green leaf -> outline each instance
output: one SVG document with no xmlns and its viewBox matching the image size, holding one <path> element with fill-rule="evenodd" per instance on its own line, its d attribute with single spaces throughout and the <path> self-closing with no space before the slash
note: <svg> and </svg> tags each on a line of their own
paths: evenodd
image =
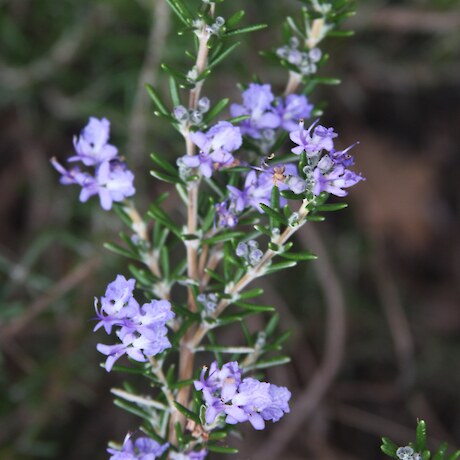
<svg viewBox="0 0 460 460">
<path fill-rule="evenodd" d="M 236 238 L 240 238 L 245 235 L 243 232 L 238 232 L 234 231 L 236 232 L 227 232 L 213 236 L 213 237 L 206 239 L 201 242 L 204 244 L 214 244 L 218 242 L 223 242 L 231 240 Z"/>
<path fill-rule="evenodd" d="M 266 271 L 266 274 L 271 274 L 284 269 L 291 268 L 297 265 L 297 262 L 293 260 L 288 260 L 290 261 L 276 263 L 269 266 Z"/>
<path fill-rule="evenodd" d="M 457 451 L 453 453 L 453 454 L 449 456 L 447 460 L 456 460 L 460 459 L 460 450 Z"/>
<path fill-rule="evenodd" d="M 219 431 L 221 432 L 211 432 L 209 436 L 209 440 L 221 440 L 226 438 L 228 434 L 224 431 Z"/>
<path fill-rule="evenodd" d="M 241 122 L 242 121 L 246 120 L 250 118 L 250 115 L 242 115 L 240 116 L 234 117 L 227 120 L 229 122 L 233 124 L 237 124 Z"/>
<path fill-rule="evenodd" d="M 193 20 L 193 16 L 185 4 L 182 0 L 166 0 L 169 5 L 174 12 L 179 18 L 186 26 L 189 26 L 192 20 Z"/>
<path fill-rule="evenodd" d="M 320 215 L 308 215 L 306 218 L 307 221 L 316 222 L 323 222 L 325 219 L 325 217 Z"/>
<path fill-rule="evenodd" d="M 211 452 L 227 454 L 235 454 L 239 452 L 238 449 L 230 447 L 214 445 L 208 444 L 207 449 Z"/>
<path fill-rule="evenodd" d="M 416 432 L 416 436 L 415 449 L 417 452 L 421 452 L 425 450 L 427 441 L 426 424 L 424 420 L 420 420 L 417 425 Z"/>
<path fill-rule="evenodd" d="M 277 223 L 281 223 L 288 226 L 288 222 L 284 215 L 278 211 L 262 203 L 259 204 L 259 205 L 267 215 L 271 218 Z"/>
<path fill-rule="evenodd" d="M 395 459 L 398 459 L 396 452 L 398 448 L 398 446 L 392 442 L 389 438 L 383 437 L 382 439 L 382 443 L 381 448 L 382 452 L 391 457 Z"/>
<path fill-rule="evenodd" d="M 269 337 L 275 330 L 279 322 L 279 318 L 280 319 L 278 314 L 276 314 L 272 316 L 272 317 L 269 321 L 265 329 L 266 336 Z"/>
<path fill-rule="evenodd" d="M 267 27 L 267 24 L 255 24 L 250 26 L 229 30 L 225 33 L 225 37 L 229 36 L 246 33 L 249 33 L 263 29 Z"/>
<path fill-rule="evenodd" d="M 168 228 L 180 238 L 181 237 L 181 233 L 179 228 L 163 210 L 154 202 L 150 207 L 148 213 L 149 216 L 157 220 L 166 227 Z"/>
<path fill-rule="evenodd" d="M 315 207 L 316 211 L 326 212 L 333 211 L 338 211 L 344 209 L 348 207 L 348 203 L 335 203 L 331 204 L 325 204 Z"/>
<path fill-rule="evenodd" d="M 225 353 L 226 353 L 249 354 L 254 352 L 254 348 L 246 347 L 225 346 L 215 345 L 205 345 L 196 349 L 196 351 L 207 351 Z"/>
<path fill-rule="evenodd" d="M 315 77 L 310 80 L 317 84 L 330 85 L 339 85 L 341 82 L 341 80 L 336 78 L 326 77 Z"/>
<path fill-rule="evenodd" d="M 163 70 L 168 73 L 171 77 L 175 77 L 181 81 L 180 86 L 183 87 L 183 86 L 186 81 L 186 75 L 185 75 L 179 71 L 168 65 L 164 63 L 163 62 L 160 66 L 162 70 Z"/>
<path fill-rule="evenodd" d="M 198 415 L 188 409 L 176 401 L 174 401 L 174 404 L 178 411 L 188 419 L 193 420 L 195 423 L 200 424 L 200 421 Z"/>
<path fill-rule="evenodd" d="M 179 177 L 178 170 L 165 160 L 159 155 L 155 153 L 151 153 L 150 156 L 153 161 L 166 172 L 171 176 L 178 177 L 178 175 Z"/>
<path fill-rule="evenodd" d="M 208 66 L 209 70 L 210 69 L 214 67 L 222 61 L 236 49 L 240 44 L 240 42 L 235 42 L 223 51 L 218 54 L 210 63 Z"/>
<path fill-rule="evenodd" d="M 445 456 L 448 446 L 448 444 L 446 443 L 442 443 L 438 448 L 432 460 L 445 460 Z"/>
<path fill-rule="evenodd" d="M 262 295 L 264 291 L 262 288 L 255 288 L 253 289 L 239 294 L 239 299 L 247 299 L 256 297 Z"/>
<path fill-rule="evenodd" d="M 132 253 L 132 252 L 125 248 L 115 243 L 104 243 L 104 247 L 109 250 L 113 252 L 128 258 L 132 258 L 137 259 L 137 255 Z"/>
<path fill-rule="evenodd" d="M 170 116 L 170 114 L 158 93 L 157 92 L 152 85 L 148 84 L 144 84 L 150 97 L 154 103 L 157 109 L 161 114 L 166 116 Z"/>
<path fill-rule="evenodd" d="M 211 121 L 225 109 L 229 102 L 229 98 L 224 98 L 218 102 L 213 106 L 210 109 L 205 115 L 203 121 L 203 122 L 207 124 Z"/>
<path fill-rule="evenodd" d="M 182 183 L 182 182 L 178 177 L 172 176 L 168 174 L 160 172 L 155 170 L 151 170 L 150 173 L 155 178 L 167 183 L 175 184 Z"/>
<path fill-rule="evenodd" d="M 272 233 L 268 227 L 257 224 L 258 225 L 254 225 L 254 227 L 256 230 L 257 231 L 271 237 L 272 235 Z"/>
<path fill-rule="evenodd" d="M 275 308 L 271 306 L 261 305 L 251 304 L 246 302 L 236 301 L 235 304 L 236 305 L 246 310 L 249 310 L 259 312 L 271 312 L 276 310 Z"/>
<path fill-rule="evenodd" d="M 240 10 L 236 12 L 226 21 L 225 26 L 229 28 L 235 27 L 234 26 L 238 23 L 239 23 L 244 16 L 245 15 L 245 11 L 244 10 Z"/>
<path fill-rule="evenodd" d="M 189 380 L 184 380 L 176 382 L 170 383 L 169 386 L 171 390 L 174 390 L 179 389 L 186 386 L 192 385 L 194 381 L 194 379 L 187 379 Z"/>
<path fill-rule="evenodd" d="M 181 105 L 179 90 L 179 88 L 175 79 L 172 75 L 170 75 L 169 80 L 169 88 L 172 102 L 174 107 Z"/>
<path fill-rule="evenodd" d="M 268 368 L 286 364 L 290 362 L 292 360 L 288 357 L 286 356 L 279 356 L 281 357 L 277 357 L 265 360 L 261 360 L 254 364 L 250 366 L 251 371 L 252 370 L 261 369 L 266 369 Z"/>
<path fill-rule="evenodd" d="M 151 418 L 151 414 L 147 411 L 143 410 L 136 405 L 127 403 L 127 402 L 117 398 L 117 399 L 114 400 L 114 404 L 122 409 L 146 420 L 150 420 Z"/>
<path fill-rule="evenodd" d="M 295 252 L 297 253 L 289 252 L 291 253 L 283 252 L 278 255 L 289 260 L 300 261 L 310 260 L 314 260 L 318 258 L 316 255 L 308 251 L 304 251 L 300 252 Z"/>
<path fill-rule="evenodd" d="M 213 270 L 207 267 L 206 266 L 205 271 L 211 278 L 220 283 L 225 284 L 225 281 L 223 277 L 218 274 Z"/>
</svg>

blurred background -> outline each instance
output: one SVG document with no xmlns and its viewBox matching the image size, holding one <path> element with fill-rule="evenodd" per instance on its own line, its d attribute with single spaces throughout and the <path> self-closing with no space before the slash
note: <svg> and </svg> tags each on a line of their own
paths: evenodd
<svg viewBox="0 0 460 460">
<path fill-rule="evenodd" d="M 460 448 L 460 250 L 458 210 L 460 99 L 460 3 L 453 0 L 358 0 L 358 14 L 347 24 L 357 32 L 351 39 L 330 39 L 323 45 L 332 57 L 320 74 L 342 78 L 342 85 L 322 87 L 312 95 L 313 103 L 326 102 L 323 123 L 337 128 L 341 148 L 360 140 L 354 151 L 358 169 L 368 179 L 349 193 L 349 208 L 297 234 L 296 243 L 320 255 L 320 259 L 263 283 L 267 301 L 281 308 L 281 328 L 294 331 L 287 347 L 293 363 L 268 371 L 267 381 L 289 386 L 293 393 L 292 414 L 263 433 L 245 430 L 238 459 L 379 459 L 379 436 L 390 436 L 403 445 L 411 438 L 417 417 L 426 419 L 433 440 L 445 440 Z M 118 218 L 101 210 L 95 198 L 85 205 L 78 203 L 76 188 L 59 186 L 57 173 L 50 167 L 49 157 L 65 158 L 72 153 L 72 136 L 79 133 L 90 115 L 111 119 L 113 139 L 135 173 L 140 208 L 167 188 L 149 176 L 151 150 L 172 159 L 184 153 L 168 124 L 154 117 L 142 83 L 154 83 L 166 91 L 167 78 L 157 67 L 162 60 L 182 70 L 190 65 L 183 53 L 188 38 L 176 36 L 177 23 L 162 0 L 1 0 L 0 7 L 0 439 L 0 459 L 104 459 L 108 439 L 122 440 L 128 430 L 136 429 L 136 419 L 113 406 L 109 388 L 120 383 L 120 376 L 99 368 L 101 357 L 94 348 L 99 339 L 92 332 L 93 296 L 99 296 L 119 271 L 127 274 L 123 261 L 102 248 L 103 241 L 117 240 Z M 246 23 L 265 22 L 274 26 L 251 36 L 217 71 L 204 90 L 211 100 L 227 95 L 238 101 L 237 82 L 248 82 L 255 73 L 280 92 L 286 83 L 286 73 L 258 55 L 259 50 L 280 46 L 280 19 L 297 11 L 296 1 L 261 0 L 224 2 L 222 15 L 247 7 Z"/>
</svg>

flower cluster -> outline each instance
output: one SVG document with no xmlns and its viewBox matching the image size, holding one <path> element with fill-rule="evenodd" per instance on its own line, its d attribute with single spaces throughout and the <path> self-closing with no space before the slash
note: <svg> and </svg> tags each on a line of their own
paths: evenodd
<svg viewBox="0 0 460 460">
<path fill-rule="evenodd" d="M 125 354 L 139 362 L 146 362 L 149 356 L 155 356 L 171 346 L 167 336 L 166 322 L 174 318 L 174 314 L 171 310 L 171 304 L 165 300 L 154 300 L 141 306 L 133 297 L 133 292 L 135 285 L 135 279 L 126 280 L 122 275 L 118 275 L 115 281 L 108 285 L 105 296 L 100 299 L 101 307 L 98 311 L 98 302 L 95 298 L 95 306 L 98 322 L 94 329 L 95 331 L 103 327 L 107 334 L 111 333 L 113 327 L 117 327 L 116 334 L 122 343 L 112 345 L 98 344 L 97 348 L 99 352 L 108 356 L 105 365 L 106 370 L 110 371 L 116 360 Z"/>
<path fill-rule="evenodd" d="M 86 202 L 92 195 L 99 195 L 101 207 L 105 210 L 110 210 L 114 202 L 121 202 L 126 198 L 134 195 L 135 191 L 133 184 L 134 176 L 118 156 L 118 151 L 116 147 L 108 143 L 109 137 L 110 124 L 108 120 L 91 117 L 79 137 L 74 136 L 74 146 L 76 154 L 68 159 L 68 162 L 81 162 L 84 166 L 95 169 L 91 173 L 87 171 L 82 171 L 77 165 L 67 170 L 54 158 L 50 160 L 56 170 L 61 174 L 61 183 L 65 185 L 77 184 L 82 187 L 79 198 L 81 202 Z"/>
<path fill-rule="evenodd" d="M 347 192 L 342 189 L 350 187 L 363 180 L 362 176 L 348 169 L 348 167 L 353 165 L 354 161 L 352 157 L 348 152 L 353 146 L 341 151 L 334 148 L 334 140 L 338 135 L 335 133 L 333 128 L 329 128 L 319 125 L 315 122 L 306 130 L 300 121 L 298 129 L 290 133 L 290 138 L 297 146 L 292 149 L 292 152 L 297 155 L 305 152 L 308 163 L 303 172 L 307 175 L 306 187 L 312 189 L 313 194 L 317 196 L 322 192 L 326 192 L 341 197 L 347 195 Z"/>
<path fill-rule="evenodd" d="M 191 110 L 181 105 L 174 107 L 173 114 L 174 118 L 178 121 L 181 126 L 184 126 L 189 123 L 192 125 L 196 125 L 200 124 L 203 120 L 203 115 L 209 111 L 210 105 L 210 101 L 208 97 L 203 97 L 198 100 L 196 109 Z"/>
<path fill-rule="evenodd" d="M 399 447 L 396 452 L 397 457 L 401 460 L 421 460 L 421 457 L 422 458 L 420 454 L 415 452 L 413 448 L 409 446 L 404 446 L 406 447 Z"/>
<path fill-rule="evenodd" d="M 200 380 L 194 382 L 195 390 L 202 391 L 206 406 L 205 420 L 209 426 L 224 417 L 227 424 L 234 424 L 249 421 L 256 430 L 262 430 L 265 426 L 265 421 L 278 422 L 284 414 L 289 412 L 289 402 L 291 394 L 287 388 L 278 386 L 251 378 L 241 378 L 241 370 L 236 362 L 225 363 L 220 370 L 215 362 L 210 365 L 209 373 L 206 367 L 201 372 Z"/>
<path fill-rule="evenodd" d="M 291 37 L 289 44 L 279 48 L 275 51 L 277 55 L 291 65 L 296 67 L 301 75 L 311 75 L 317 72 L 317 64 L 320 60 L 322 56 L 321 50 L 318 48 L 312 48 L 311 50 L 303 51 L 299 49 L 300 42 L 297 37 Z"/>
<path fill-rule="evenodd" d="M 287 131 L 292 131 L 296 127 L 299 120 L 310 118 L 313 108 L 304 95 L 291 94 L 284 98 L 275 98 L 269 84 L 262 84 L 251 83 L 248 87 L 242 94 L 243 104 L 232 104 L 230 107 L 230 112 L 233 117 L 236 117 L 245 115 L 249 117 L 241 122 L 241 130 L 243 134 L 256 139 L 273 139 L 273 130 L 281 128 Z"/>
<path fill-rule="evenodd" d="M 203 176 L 208 178 L 211 177 L 213 170 L 218 170 L 233 165 L 236 161 L 231 153 L 240 148 L 242 144 L 242 138 L 240 129 L 225 121 L 221 121 L 212 127 L 209 131 L 205 133 L 198 131 L 190 134 L 190 138 L 194 144 L 198 146 L 200 150 L 198 155 L 187 155 L 181 158 L 181 163 L 189 168 L 198 168 Z"/>
<path fill-rule="evenodd" d="M 164 452 L 169 448 L 169 442 L 162 445 L 147 437 L 139 437 L 133 442 L 129 433 L 125 438 L 121 449 L 115 449 L 109 448 L 107 450 L 111 455 L 109 460 L 154 460 L 161 457 Z"/>
<path fill-rule="evenodd" d="M 244 260 L 246 264 L 250 266 L 254 266 L 259 263 L 263 256 L 263 252 L 259 249 L 257 240 L 251 240 L 247 242 L 239 242 L 236 248 L 235 253 L 238 257 L 240 257 Z"/>
</svg>

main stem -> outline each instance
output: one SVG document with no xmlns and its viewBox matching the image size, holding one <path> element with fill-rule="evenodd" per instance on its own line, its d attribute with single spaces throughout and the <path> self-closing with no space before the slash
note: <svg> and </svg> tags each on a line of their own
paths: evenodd
<svg viewBox="0 0 460 460">
<path fill-rule="evenodd" d="M 180 344 L 179 365 L 179 381 L 190 379 L 193 375 L 194 361 L 194 353 L 187 345 L 191 337 L 194 333 L 194 329 L 190 328 L 182 339 Z M 198 226 L 198 198 L 199 180 L 189 183 L 188 192 L 187 231 L 189 235 L 196 235 Z M 195 68 L 199 76 L 206 70 L 208 57 L 208 41 L 210 36 L 206 29 L 204 22 L 198 33 L 199 44 Z M 198 255 L 199 239 L 186 240 L 187 266 L 187 274 L 189 279 L 193 282 L 198 282 Z M 196 110 L 200 96 L 204 80 L 200 80 L 190 92 L 189 97 L 189 110 Z M 181 388 L 177 395 L 177 402 L 186 407 L 189 403 L 191 387 L 188 385 Z M 176 422 L 184 423 L 184 418 L 178 411 L 172 415 L 170 427 L 170 440 L 174 439 L 174 426 Z M 195 153 L 195 146 L 191 140 L 189 134 L 189 127 L 184 132 L 184 136 L 186 143 L 187 155 L 193 156 Z M 191 311 L 196 312 L 197 308 L 192 289 L 188 287 L 188 306 Z"/>
</svg>

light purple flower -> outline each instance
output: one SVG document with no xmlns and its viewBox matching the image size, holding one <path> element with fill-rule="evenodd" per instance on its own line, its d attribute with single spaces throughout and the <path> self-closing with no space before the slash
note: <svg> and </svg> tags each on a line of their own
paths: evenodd
<svg viewBox="0 0 460 460">
<path fill-rule="evenodd" d="M 209 369 L 205 365 L 203 368 L 200 375 L 200 380 L 194 382 L 195 388 L 200 391 L 206 388 L 207 389 L 212 392 L 218 390 L 222 390 L 224 383 L 238 386 L 241 381 L 241 371 L 236 361 L 230 362 L 223 365 L 221 370 L 218 368 L 217 364 L 214 360 Z M 209 375 L 205 378 L 206 373 Z"/>
<path fill-rule="evenodd" d="M 101 206 L 105 210 L 110 210 L 112 206 L 113 202 L 120 202 L 129 197 L 135 195 L 135 189 L 133 185 L 134 175 L 127 168 L 125 164 L 117 160 L 101 163 L 96 170 L 96 175 L 94 179 L 84 184 L 79 197 L 81 202 L 86 202 L 92 196 L 98 194 Z"/>
<path fill-rule="evenodd" d="M 108 143 L 110 128 L 110 123 L 106 118 L 98 119 L 94 117 L 90 117 L 89 121 L 78 138 L 75 135 L 73 142 L 77 155 L 69 158 L 69 162 L 80 161 L 87 166 L 93 166 L 114 159 L 117 155 L 118 151 L 116 147 Z"/>
<path fill-rule="evenodd" d="M 352 186 L 364 179 L 362 176 L 350 170 L 346 169 L 341 165 L 338 165 L 330 172 L 324 175 L 318 167 L 313 172 L 314 183 L 313 192 L 315 196 L 319 195 L 322 191 L 341 197 L 346 196 L 348 193 L 344 189 Z"/>
<path fill-rule="evenodd" d="M 212 363 L 207 380 L 205 377 L 206 369 L 204 368 L 199 381 L 195 381 L 195 387 L 198 391 L 202 391 L 206 407 L 205 418 L 207 424 L 213 424 L 218 417 L 225 416 L 225 423 L 234 424 L 249 421 L 255 429 L 260 430 L 264 428 L 266 419 L 276 422 L 286 413 L 290 411 L 288 403 L 291 395 L 287 388 L 274 385 L 251 378 L 246 378 L 241 381 L 241 373 L 236 362 L 225 364 L 220 371 L 216 363 Z"/>
<path fill-rule="evenodd" d="M 110 460 L 154 460 L 162 456 L 162 455 L 169 447 L 169 442 L 161 445 L 157 442 L 147 437 L 139 437 L 133 442 L 129 433 L 125 438 L 122 446 L 120 450 L 110 448 L 106 451 L 111 454 Z"/>
<path fill-rule="evenodd" d="M 323 149 L 329 152 L 333 150 L 334 146 L 333 139 L 337 137 L 337 135 L 332 128 L 327 128 L 321 125 L 315 126 L 317 122 L 314 122 L 306 131 L 303 127 L 303 122 L 300 122 L 298 128 L 290 133 L 290 140 L 299 145 L 291 150 L 295 154 L 299 155 L 304 151 L 311 157 L 319 154 Z"/>
<path fill-rule="evenodd" d="M 242 133 L 257 139 L 262 138 L 261 131 L 268 129 L 275 129 L 279 127 L 281 123 L 280 117 L 272 105 L 274 100 L 274 96 L 271 90 L 271 86 L 267 84 L 263 85 L 251 83 L 248 87 L 242 94 L 243 100 L 243 104 L 232 104 L 230 107 L 230 112 L 233 117 L 248 115 L 250 116 L 240 124 Z"/>
<path fill-rule="evenodd" d="M 281 127 L 288 132 L 294 131 L 298 128 L 298 124 L 301 119 L 309 119 L 312 113 L 313 105 L 309 103 L 307 97 L 304 95 L 290 94 L 284 99 L 282 98 L 278 98 L 276 108 L 281 120 Z"/>
<path fill-rule="evenodd" d="M 226 186 L 230 192 L 232 201 L 237 212 L 241 212 L 248 207 L 253 208 L 262 213 L 263 211 L 259 204 L 270 205 L 271 194 L 274 186 L 276 186 L 281 190 L 286 190 L 290 188 L 287 182 L 289 178 L 298 176 L 297 167 L 293 164 L 279 165 L 281 166 L 272 167 L 258 171 L 253 169 L 249 171 L 246 177 L 243 189 L 241 190 L 233 186 Z M 280 201 L 280 207 L 286 205 L 286 200 L 281 196 Z"/>
<path fill-rule="evenodd" d="M 190 168 L 199 168 L 203 176 L 207 177 L 211 177 L 213 170 L 231 166 L 235 161 L 232 153 L 242 146 L 242 138 L 240 129 L 225 121 L 221 121 L 212 127 L 207 133 L 197 132 L 190 134 L 190 139 L 199 147 L 200 151 L 198 155 L 181 157 L 184 165 Z"/>
<path fill-rule="evenodd" d="M 199 451 L 193 451 L 177 453 L 178 452 L 171 452 L 170 455 L 171 460 L 204 460 L 209 452 L 205 449 L 203 449 Z"/>
<path fill-rule="evenodd" d="M 215 209 L 216 207 L 217 226 L 221 228 L 232 228 L 236 226 L 238 222 L 238 219 L 232 202 L 229 203 L 225 201 L 220 203 L 216 204 Z"/>
<path fill-rule="evenodd" d="M 104 366 L 109 372 L 116 361 L 122 356 L 126 354 L 131 358 L 139 362 L 146 362 L 149 356 L 154 356 L 171 347 L 171 344 L 167 337 L 166 323 L 173 318 L 174 314 L 171 310 L 171 304 L 165 300 L 155 300 L 140 306 L 133 296 L 133 292 L 135 285 L 135 279 L 128 280 L 119 274 L 115 281 L 108 285 L 105 296 L 101 298 L 101 306 L 99 311 L 97 307 L 98 303 L 95 299 L 95 307 L 98 320 L 94 330 L 104 327 L 106 333 L 110 334 L 115 326 L 117 336 L 121 342 L 113 345 L 97 344 L 97 350 L 108 357 Z"/>
<path fill-rule="evenodd" d="M 68 170 L 61 165 L 54 157 L 50 162 L 61 175 L 60 182 L 64 185 L 78 184 L 82 187 L 79 197 L 80 202 L 86 202 L 92 195 L 98 195 L 103 210 L 111 210 L 113 202 L 120 202 L 136 193 L 133 184 L 134 176 L 124 163 L 117 156 L 117 148 L 107 143 L 109 134 L 109 122 L 105 118 L 101 120 L 91 117 L 89 122 L 78 139 L 73 139 L 77 155 L 68 159 L 69 162 L 78 161 L 91 168 L 91 173 L 87 171 L 81 171 L 79 167 L 74 167 Z"/>
</svg>

